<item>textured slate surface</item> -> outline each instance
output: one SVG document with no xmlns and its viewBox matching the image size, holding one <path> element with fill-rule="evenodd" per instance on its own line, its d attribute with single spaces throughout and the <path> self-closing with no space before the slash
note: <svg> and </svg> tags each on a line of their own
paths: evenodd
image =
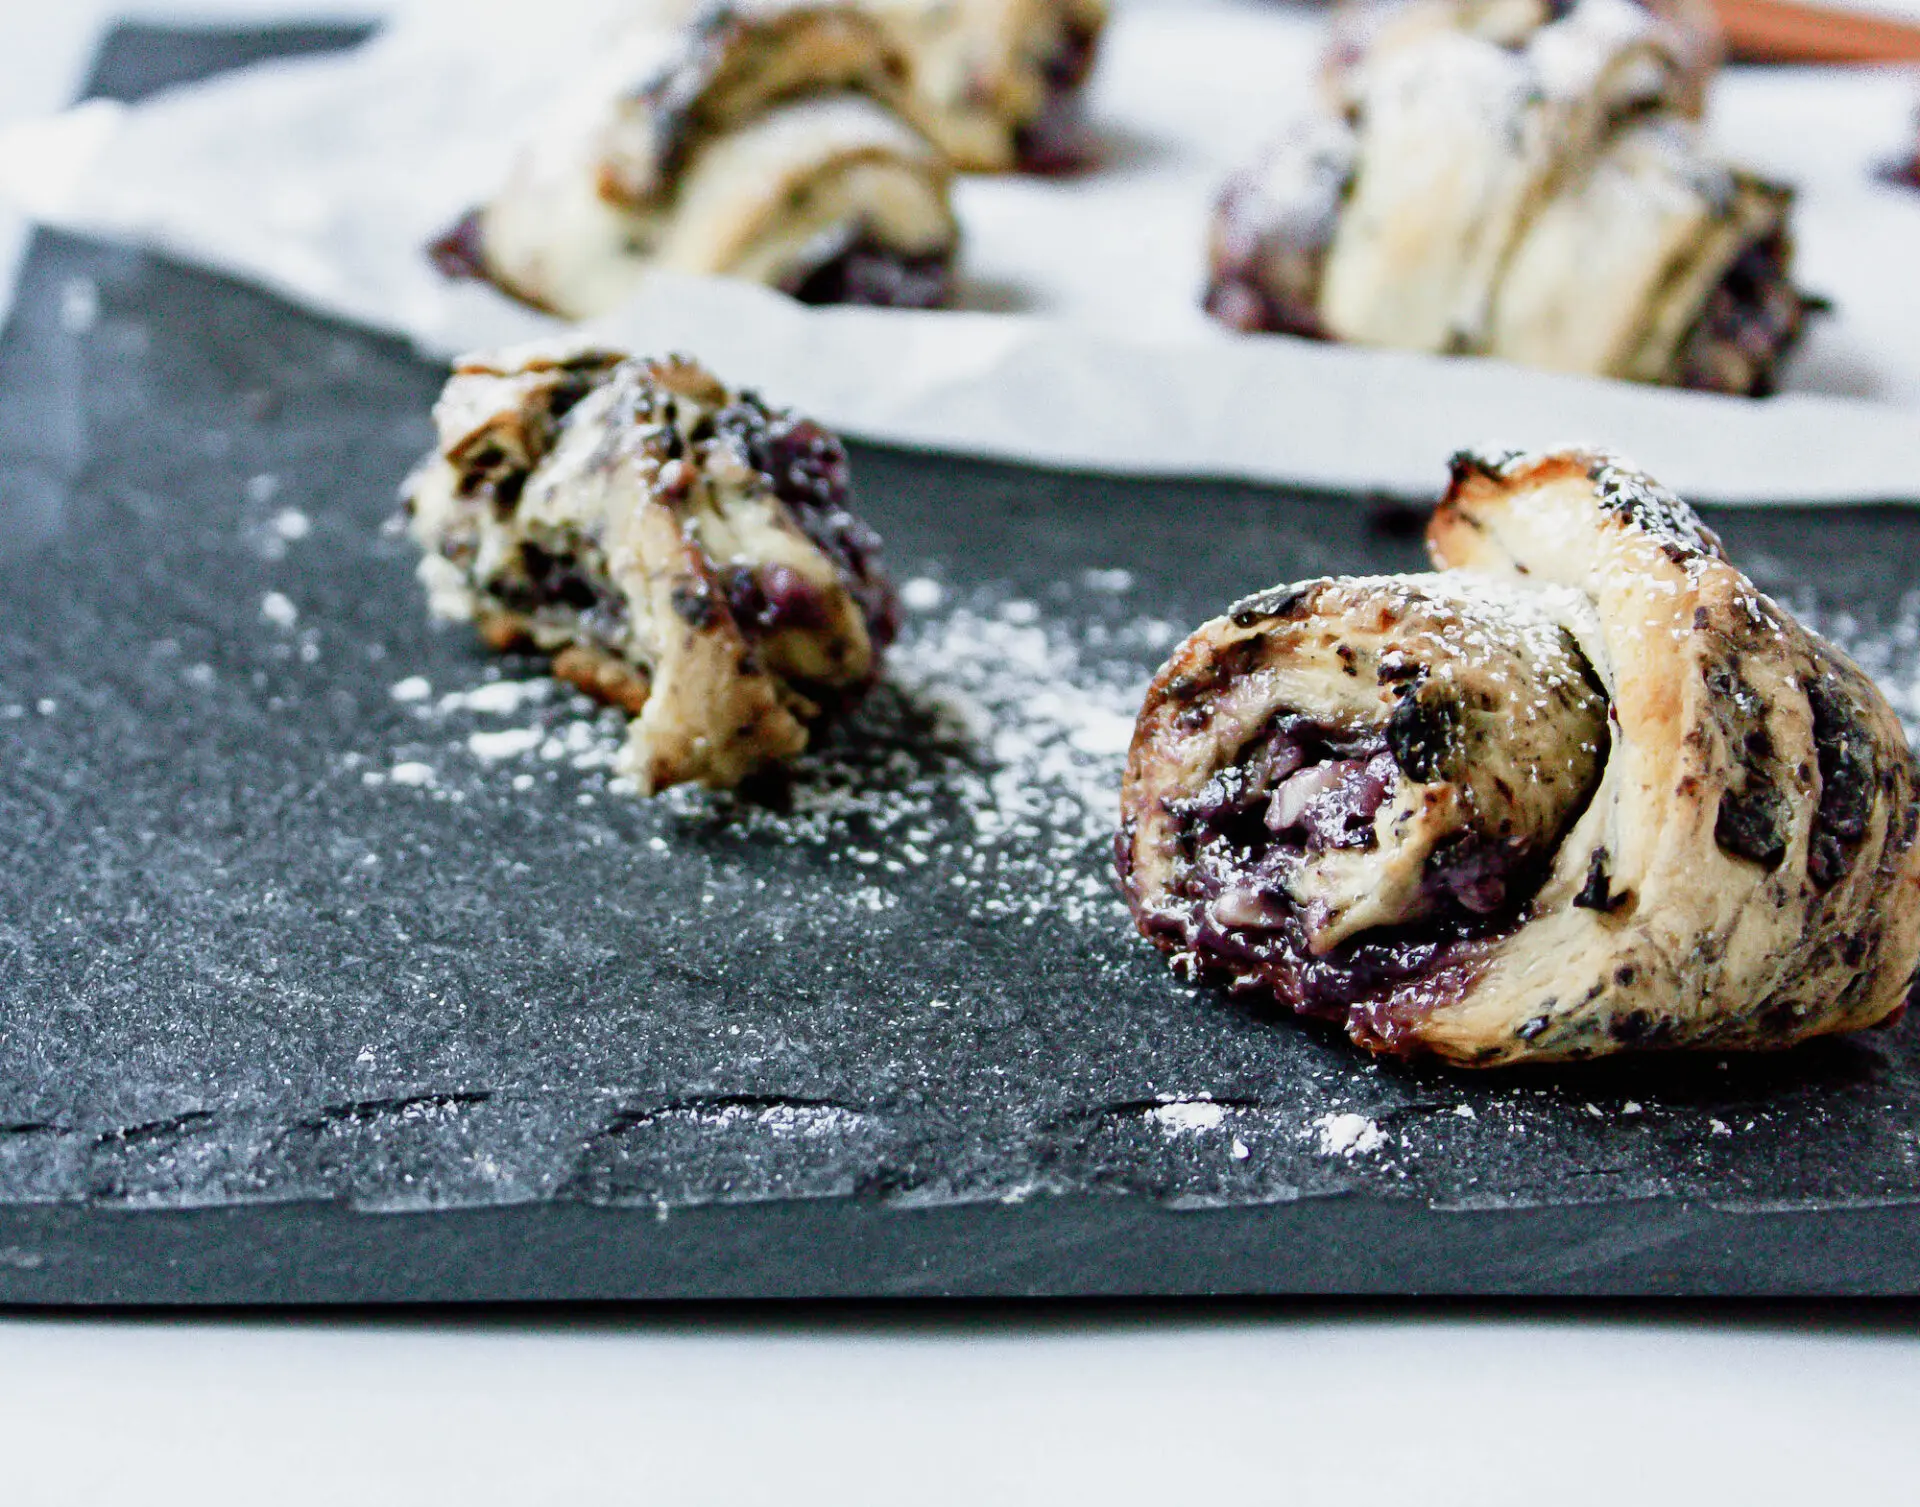
<svg viewBox="0 0 1920 1507">
<path fill-rule="evenodd" d="M 890 757 L 858 766 L 859 808 L 793 840 L 802 818 L 623 799 L 571 760 L 493 766 L 460 753 L 473 722 L 424 720 L 389 689 L 416 674 L 443 691 L 483 684 L 486 657 L 424 619 L 406 544 L 384 532 L 396 483 L 424 446 L 439 374 L 394 344 L 308 318 L 259 293 L 126 251 L 44 236 L 31 254 L 0 373 L 0 833 L 0 1301 L 139 1301 L 1246 1291 L 1739 1293 L 1920 1291 L 1920 1028 L 1760 1060 L 1660 1062 L 1491 1079 L 1365 1063 L 1336 1039 L 1177 985 L 1100 894 L 1104 856 L 1068 813 L 1015 827 L 968 889 L 994 753 L 950 740 L 893 693 L 861 724 Z M 1076 666 L 1104 689 L 1146 674 L 1158 653 L 1141 623 L 1189 624 L 1250 587 L 1321 571 L 1405 568 L 1418 557 L 1395 512 L 1365 501 L 1226 484 L 1099 479 L 859 448 L 855 475 L 897 575 L 943 581 L 950 612 L 1033 602 L 1052 641 L 1105 647 Z M 1876 649 L 1882 673 L 1910 676 L 1920 514 L 1780 510 L 1713 519 L 1766 583 Z M 209 64 L 209 39 L 123 32 L 103 61 L 103 86 Z M 899 873 L 849 860 L 896 851 L 885 813 L 904 802 L 929 857 Z M 431 764 L 431 787 L 367 783 L 399 760 Z M 1129 571 L 1130 590 L 1085 590 L 1087 568 Z M 270 592 L 297 607 L 290 625 L 262 619 Z"/>
</svg>

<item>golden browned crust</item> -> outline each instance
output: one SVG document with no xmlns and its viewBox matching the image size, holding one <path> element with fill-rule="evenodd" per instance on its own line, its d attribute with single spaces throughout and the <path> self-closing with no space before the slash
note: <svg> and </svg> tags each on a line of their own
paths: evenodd
<svg viewBox="0 0 1920 1507">
<path fill-rule="evenodd" d="M 555 655 L 551 667 L 553 675 L 598 700 L 637 716 L 643 712 L 651 692 L 651 680 L 644 671 L 602 651 L 580 645 L 570 645 Z"/>
</svg>

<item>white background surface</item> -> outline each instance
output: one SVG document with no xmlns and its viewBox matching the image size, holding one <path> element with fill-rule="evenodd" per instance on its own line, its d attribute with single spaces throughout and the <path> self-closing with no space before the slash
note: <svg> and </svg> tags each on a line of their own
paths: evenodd
<svg viewBox="0 0 1920 1507">
<path fill-rule="evenodd" d="M 0 1317 L 0 1507 L 365 1504 L 829 1503 L 1333 1503 L 1343 1507 L 1609 1503 L 1910 1503 L 1920 1500 L 1920 1307 L 1775 1311 L 1329 1309 L 1288 1306 L 850 1313 L 524 1314 L 413 1319 Z M 104 4 L 0 2 L 0 121 L 47 111 L 72 93 Z M 229 0 L 194 13 L 232 15 L 300 11 L 277 0 Z M 179 16 L 181 8 L 133 4 L 111 9 Z M 0 225 L 9 270 L 14 233 Z"/>
<path fill-rule="evenodd" d="M 1225 176 L 1310 93 L 1325 12 L 1272 0 L 1123 0 L 1105 34 L 1087 105 L 1108 152 L 1098 171 L 1065 179 L 964 177 L 953 195 L 964 233 L 959 312 L 805 307 L 746 282 L 653 275 L 593 332 L 618 348 L 695 351 L 714 369 L 861 438 L 1099 470 L 1218 475 L 1431 497 L 1463 444 L 1535 449 L 1573 441 L 1616 448 L 1691 500 L 1852 502 L 1920 495 L 1920 301 L 1911 296 L 1911 268 L 1920 262 L 1920 196 L 1875 175 L 1911 136 L 1920 70 L 1729 70 L 1716 82 L 1707 128 L 1731 157 L 1796 186 L 1796 277 L 1834 301 L 1784 372 L 1785 391 L 1764 402 L 1525 369 L 1506 363 L 1228 333 L 1199 312 L 1208 206 Z M 68 229 L 125 237 L 269 287 L 315 309 L 405 337 L 435 357 L 556 333 L 562 326 L 476 283 L 448 283 L 419 249 L 497 186 L 530 126 L 571 90 L 622 0 L 566 0 L 526 29 L 523 0 L 427 0 L 368 48 L 234 73 L 126 110 L 101 102 L 0 136 L 0 191 Z"/>
</svg>

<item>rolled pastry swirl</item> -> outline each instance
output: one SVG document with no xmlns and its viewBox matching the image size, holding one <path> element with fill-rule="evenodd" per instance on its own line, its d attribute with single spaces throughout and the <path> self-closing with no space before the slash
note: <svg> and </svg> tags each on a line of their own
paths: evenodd
<svg viewBox="0 0 1920 1507">
<path fill-rule="evenodd" d="M 1633 1048 L 1769 1048 L 1884 1022 L 1902 1009 L 1920 950 L 1920 875 L 1913 760 L 1895 714 L 1858 668 L 1754 587 L 1687 507 L 1628 465 L 1602 454 L 1460 458 L 1427 537 L 1439 574 L 1311 581 L 1246 599 L 1181 644 L 1151 686 L 1134 735 L 1123 788 L 1118 870 L 1139 928 L 1184 971 L 1340 1024 L 1364 1048 L 1473 1066 L 1584 1058 Z"/>
<path fill-rule="evenodd" d="M 1432 352 L 1486 354 L 1553 369 L 1753 395 L 1771 391 L 1811 304 L 1791 285 L 1790 191 L 1709 159 L 1681 105 L 1687 74 L 1666 26 L 1629 0 L 1579 0 L 1512 50 L 1461 30 L 1434 30 L 1367 58 L 1350 77 L 1351 104 L 1299 121 L 1223 193 L 1213 227 L 1207 309 L 1227 325 Z"/>
<path fill-rule="evenodd" d="M 685 357 L 648 361 L 592 348 L 463 359 L 434 409 L 439 443 L 405 490 L 410 532 L 425 552 L 419 571 L 436 616 L 473 622 L 493 648 L 531 648 L 552 654 L 554 674 L 633 714 L 621 767 L 647 792 L 686 781 L 727 788 L 806 748 L 810 726 L 852 704 L 872 683 L 898 622 L 893 592 L 875 562 L 875 536 L 850 510 L 847 456 L 832 434 L 723 384 Z"/>
<path fill-rule="evenodd" d="M 1351 0 L 1336 7 L 1324 64 L 1324 79 L 1335 102 L 1346 103 L 1358 67 L 1372 55 L 1415 45 L 1439 30 L 1459 31 L 1513 51 L 1522 48 L 1544 27 L 1564 18 L 1572 8 L 1570 0 Z M 1641 50 L 1642 90 L 1645 96 L 1695 118 L 1703 113 L 1707 90 L 1724 54 L 1724 35 L 1711 0 L 1632 0 L 1645 13 L 1650 45 Z"/>
<path fill-rule="evenodd" d="M 959 233 L 949 200 L 950 165 L 910 117 L 909 64 L 882 24 L 853 5 L 763 2 L 709 7 L 679 30 L 648 23 L 629 30 L 594 77 L 584 82 L 515 163 L 499 193 L 429 249 L 443 272 L 484 277 L 528 303 L 575 319 L 605 312 L 632 295 L 651 269 L 740 277 L 769 284 L 806 301 L 930 307 L 949 300 Z"/>
<path fill-rule="evenodd" d="M 1090 154 L 1081 112 L 1083 86 L 1092 67 L 1107 14 L 1105 0 L 864 0 L 868 8 L 886 24 L 909 60 L 918 119 L 961 170 L 1059 172 L 1082 166 Z"/>
</svg>

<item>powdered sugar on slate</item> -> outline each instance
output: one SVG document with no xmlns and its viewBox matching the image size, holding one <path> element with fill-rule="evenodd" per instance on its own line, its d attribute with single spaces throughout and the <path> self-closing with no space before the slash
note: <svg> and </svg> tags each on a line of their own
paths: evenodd
<svg viewBox="0 0 1920 1507">
<path fill-rule="evenodd" d="M 1062 622 L 1026 598 L 990 589 L 962 595 L 917 577 L 919 608 L 888 655 L 886 679 L 844 723 L 826 730 L 798 761 L 779 800 L 677 787 L 633 809 L 662 823 L 650 841 L 672 851 L 676 830 L 817 849 L 849 879 L 828 892 L 842 905 L 866 915 L 890 910 L 905 885 L 943 884 L 970 914 L 1030 925 L 1055 915 L 1070 925 L 1125 922 L 1107 864 L 1122 767 L 1146 681 L 1179 631 L 1170 623 L 1134 617 L 1108 592 L 1108 611 L 1090 621 Z M 469 688 L 432 695 L 424 681 L 402 680 L 393 691 L 420 736 L 453 757 L 436 759 L 443 792 L 541 801 L 602 792 L 632 798 L 632 783 L 613 775 L 625 737 L 626 718 L 515 666 Z M 561 797 L 550 782 L 567 770 L 578 788 Z M 391 757 L 417 757 L 428 744 L 408 742 Z"/>
<path fill-rule="evenodd" d="M 1328 1113 L 1314 1121 L 1310 1129 L 1317 1134 L 1318 1149 L 1322 1155 L 1350 1158 L 1371 1153 L 1384 1144 L 1386 1137 L 1376 1122 L 1362 1115 L 1350 1112 Z"/>
<path fill-rule="evenodd" d="M 1097 920 L 1125 923 L 1107 865 L 1122 766 L 1146 680 L 1174 630 L 1153 620 L 1062 624 L 1025 600 L 987 591 L 912 620 L 888 657 L 888 677 L 853 716 L 795 763 L 787 810 L 686 788 L 668 791 L 660 802 L 687 820 L 725 819 L 758 837 L 826 848 L 830 859 L 864 871 L 849 899 L 869 911 L 887 907 L 894 885 L 927 883 L 916 871 L 932 868 L 971 914 L 1030 924 L 1053 915 L 1076 927 Z"/>
</svg>

